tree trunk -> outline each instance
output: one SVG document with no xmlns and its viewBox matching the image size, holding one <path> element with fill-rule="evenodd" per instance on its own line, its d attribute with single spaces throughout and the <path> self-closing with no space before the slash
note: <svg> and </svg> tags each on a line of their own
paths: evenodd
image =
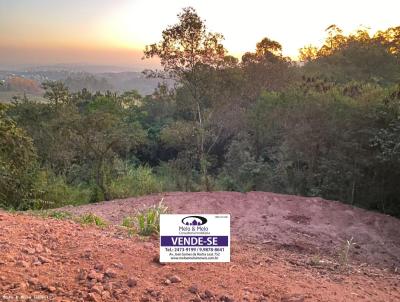
<svg viewBox="0 0 400 302">
<path fill-rule="evenodd" d="M 97 168 L 96 183 L 98 187 L 99 187 L 103 195 L 105 201 L 106 199 L 106 201 L 110 200 L 110 196 L 106 185 L 105 183 L 104 176 L 103 163 L 103 159 L 100 159 L 98 163 Z"/>
<path fill-rule="evenodd" d="M 351 204 L 354 205 L 355 195 L 356 186 L 356 182 L 357 181 L 353 180 L 352 190 L 351 197 Z"/>
<path fill-rule="evenodd" d="M 205 191 L 210 191 L 210 186 L 208 178 L 208 165 L 205 150 L 205 132 L 204 125 L 202 117 L 201 110 L 199 102 L 197 102 L 198 115 L 200 130 L 200 146 L 199 150 L 200 168 L 202 176 L 203 187 Z"/>
</svg>

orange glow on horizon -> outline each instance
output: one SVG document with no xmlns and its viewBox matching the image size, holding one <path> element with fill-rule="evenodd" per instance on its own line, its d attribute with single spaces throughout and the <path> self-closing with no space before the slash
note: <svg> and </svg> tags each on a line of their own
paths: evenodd
<svg viewBox="0 0 400 302">
<path fill-rule="evenodd" d="M 180 12 L 182 7 L 193 6 L 206 23 L 211 31 L 222 33 L 225 37 L 224 44 L 230 54 L 240 58 L 244 52 L 254 51 L 256 43 L 265 37 L 278 41 L 283 47 L 283 54 L 293 58 L 297 56 L 299 48 L 311 44 L 320 46 L 326 37 L 325 28 L 335 23 L 347 33 L 354 31 L 362 25 L 368 26 L 372 35 L 377 30 L 399 25 L 398 12 L 400 8 L 400 2 L 396 0 L 377 0 L 355 1 L 339 0 L 327 6 L 326 2 L 315 0 L 305 0 L 301 2 L 290 0 L 275 2 L 259 0 L 238 1 L 218 0 L 172 0 L 166 1 L 124 0 L 114 1 L 106 0 L 66 1 L 36 0 L 25 0 L 24 3 L 8 1 L 0 2 L 0 64 L 13 63 L 29 63 L 33 58 L 35 62 L 58 61 L 63 62 L 72 60 L 94 62 L 109 60 L 107 64 L 121 64 L 125 62 L 141 62 L 142 52 L 145 45 L 160 41 L 162 29 L 177 22 L 176 14 Z M 26 53 L 26 60 L 20 53 Z"/>
</svg>

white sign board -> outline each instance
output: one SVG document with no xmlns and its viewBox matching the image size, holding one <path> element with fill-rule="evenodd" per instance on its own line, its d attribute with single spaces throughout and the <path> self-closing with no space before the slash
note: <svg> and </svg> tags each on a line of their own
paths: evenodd
<svg viewBox="0 0 400 302">
<path fill-rule="evenodd" d="M 230 262 L 230 214 L 225 214 L 206 215 L 200 214 L 162 214 L 160 217 L 160 262 Z"/>
</svg>

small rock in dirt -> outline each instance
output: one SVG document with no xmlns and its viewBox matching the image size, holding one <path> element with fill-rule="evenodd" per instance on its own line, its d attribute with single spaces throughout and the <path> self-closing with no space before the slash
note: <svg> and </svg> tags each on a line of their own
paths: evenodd
<svg viewBox="0 0 400 302">
<path fill-rule="evenodd" d="M 36 278 L 29 278 L 28 281 L 29 284 L 34 285 L 35 285 L 39 284 L 39 280 Z"/>
<path fill-rule="evenodd" d="M 114 284 L 111 282 L 107 282 L 109 283 L 104 284 L 104 289 L 110 292 L 112 292 L 114 287 Z"/>
<path fill-rule="evenodd" d="M 152 288 L 146 288 L 145 290 L 147 294 L 149 294 L 153 292 L 155 290 Z"/>
<path fill-rule="evenodd" d="M 146 293 L 153 297 L 157 297 L 160 296 L 161 293 L 160 292 L 156 290 L 151 288 L 147 288 L 146 291 Z"/>
<path fill-rule="evenodd" d="M 205 290 L 204 294 L 205 298 L 212 298 L 214 295 L 211 291 L 207 290 Z"/>
<path fill-rule="evenodd" d="M 114 278 L 118 275 L 117 274 L 113 269 L 109 268 L 107 270 L 106 268 L 105 275 L 110 278 Z"/>
<path fill-rule="evenodd" d="M 3 291 L 7 291 L 8 289 L 12 288 L 12 284 L 7 284 L 9 285 L 6 285 L 1 288 Z"/>
<path fill-rule="evenodd" d="M 196 294 L 198 293 L 198 289 L 197 285 L 192 285 L 188 288 L 189 292 L 191 292 L 192 294 Z"/>
<path fill-rule="evenodd" d="M 95 270 L 102 271 L 104 269 L 104 265 L 100 263 L 98 263 L 94 266 Z"/>
<path fill-rule="evenodd" d="M 193 298 L 191 301 L 194 302 L 202 302 L 202 299 L 198 297 Z"/>
<path fill-rule="evenodd" d="M 106 291 L 103 291 L 102 294 L 102 299 L 105 301 L 109 301 L 111 300 L 111 296 L 110 292 Z"/>
<path fill-rule="evenodd" d="M 90 250 L 86 250 L 81 254 L 81 258 L 91 259 L 92 257 L 92 251 Z"/>
<path fill-rule="evenodd" d="M 43 263 L 51 263 L 51 260 L 47 258 L 42 256 L 38 256 L 38 259 L 41 263 L 45 264 Z"/>
<path fill-rule="evenodd" d="M 282 297 L 281 302 L 303 302 L 305 301 L 305 297 L 301 295 L 289 295 L 291 296 L 286 296 Z"/>
<path fill-rule="evenodd" d="M 50 293 L 54 293 L 56 290 L 57 289 L 53 286 L 50 286 L 47 288 Z"/>
<path fill-rule="evenodd" d="M 224 302 L 234 302 L 235 300 L 231 297 L 227 295 L 222 295 L 221 297 L 220 295 L 219 301 Z"/>
<path fill-rule="evenodd" d="M 101 302 L 101 300 L 100 296 L 99 296 L 95 293 L 89 293 L 88 296 L 89 300 L 95 302 Z"/>
<path fill-rule="evenodd" d="M 78 280 L 86 280 L 88 276 L 88 275 L 86 271 L 87 270 L 81 269 L 80 269 L 78 273 Z"/>
<path fill-rule="evenodd" d="M 168 278 L 171 282 L 172 283 L 177 283 L 181 282 L 181 278 L 180 277 L 176 275 L 173 275 Z"/>
<path fill-rule="evenodd" d="M 127 282 L 127 285 L 132 288 L 133 286 L 134 288 L 137 284 L 137 280 L 135 278 L 131 277 L 130 277 Z"/>
<path fill-rule="evenodd" d="M 113 295 L 118 301 L 119 296 L 122 294 L 122 290 L 121 289 L 117 289 L 113 291 Z"/>
<path fill-rule="evenodd" d="M 19 261 L 15 264 L 18 266 L 26 268 L 29 267 L 29 263 L 25 261 L 21 260 L 23 261 Z"/>
<path fill-rule="evenodd" d="M 29 284 L 33 286 L 35 286 L 39 285 L 39 280 L 36 278 L 29 278 L 28 281 Z"/>
<path fill-rule="evenodd" d="M 27 247 L 26 247 L 22 249 L 23 252 L 28 254 L 31 255 L 35 254 L 35 249 Z"/>
<path fill-rule="evenodd" d="M 164 282 L 165 285 L 170 285 L 172 282 L 168 279 L 167 278 Z"/>
<path fill-rule="evenodd" d="M 89 279 L 87 282 L 87 286 L 88 288 L 92 288 L 94 286 L 98 283 L 98 280 L 96 279 Z"/>
<path fill-rule="evenodd" d="M 102 294 L 104 288 L 103 287 L 103 286 L 97 284 L 95 285 L 91 288 L 91 292 L 94 293 L 96 293 L 100 295 Z"/>
<path fill-rule="evenodd" d="M 113 266 L 119 269 L 123 269 L 123 264 L 121 263 L 112 263 Z"/>
<path fill-rule="evenodd" d="M 98 281 L 101 281 L 103 279 L 104 275 L 101 273 L 96 272 L 95 270 L 91 270 L 88 275 L 89 280 L 90 279 L 94 279 Z"/>
<path fill-rule="evenodd" d="M 155 297 L 159 297 L 161 293 L 158 291 L 152 290 L 154 291 L 150 292 L 150 294 L 151 296 L 157 298 Z"/>
<path fill-rule="evenodd" d="M 128 294 L 129 290 L 128 292 L 128 289 L 124 288 L 122 290 L 121 288 L 121 293 L 124 294 Z"/>
<path fill-rule="evenodd" d="M 152 262 L 153 260 L 153 262 L 163 266 L 167 264 L 166 263 L 160 262 L 160 260 L 159 255 L 155 255 L 153 258 Z"/>
<path fill-rule="evenodd" d="M 24 282 L 22 282 L 18 284 L 17 287 L 21 290 L 23 290 L 27 288 L 27 284 Z"/>
</svg>

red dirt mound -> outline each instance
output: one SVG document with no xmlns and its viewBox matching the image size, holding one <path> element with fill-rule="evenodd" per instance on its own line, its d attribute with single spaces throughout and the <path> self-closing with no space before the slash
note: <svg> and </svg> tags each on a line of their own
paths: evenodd
<svg viewBox="0 0 400 302">
<path fill-rule="evenodd" d="M 94 213 L 115 224 L 121 224 L 123 218 L 134 213 L 140 208 L 157 203 L 163 198 L 163 202 L 167 205 L 172 213 L 231 213 L 231 225 L 233 237 L 243 242 L 272 245 L 296 252 L 315 255 L 321 254 L 335 256 L 342 247 L 344 242 L 352 238 L 356 244 L 352 256 L 353 260 L 392 269 L 400 266 L 400 220 L 389 216 L 352 207 L 336 201 L 329 201 L 319 198 L 312 198 L 261 192 L 238 193 L 234 192 L 209 192 L 189 193 L 178 192 L 151 195 L 143 197 L 106 202 L 65 209 L 77 215 L 90 212 Z"/>
<path fill-rule="evenodd" d="M 322 255 L 318 259 L 310 258 L 287 249 L 280 249 L 264 244 L 254 244 L 236 240 L 232 242 L 231 262 L 215 264 L 174 264 L 162 265 L 157 262 L 158 248 L 158 238 L 145 239 L 137 237 L 128 237 L 127 231 L 118 226 L 110 226 L 104 229 L 82 226 L 74 222 L 40 218 L 27 215 L 0 213 L 0 301 L 198 301 L 274 301 L 289 302 L 314 301 L 400 301 L 400 282 L 398 274 L 364 265 L 351 266 L 340 271 L 333 262 Z M 175 204 L 180 211 L 191 211 L 192 207 L 199 211 L 204 204 L 203 212 L 212 211 L 221 212 L 232 211 L 233 215 L 239 215 L 240 210 L 253 216 L 256 209 L 260 210 L 254 218 L 242 216 L 236 220 L 235 233 L 237 238 L 244 235 L 256 240 L 259 222 L 268 211 L 262 210 L 261 203 L 267 204 L 266 197 L 271 198 L 270 207 L 281 202 L 272 200 L 276 195 L 253 193 L 245 195 L 225 193 L 201 194 L 174 194 L 166 196 L 167 204 Z M 282 225 L 301 226 L 311 226 L 317 217 L 303 218 L 304 212 L 293 212 L 275 209 L 273 219 L 282 220 Z M 97 205 L 97 209 L 104 211 L 113 209 L 113 204 L 122 203 L 114 209 L 123 210 L 123 204 L 134 204 L 132 200 Z M 140 201 L 158 201 L 159 195 L 135 200 Z M 287 231 L 282 234 L 276 233 L 277 238 L 283 236 L 289 240 Z M 260 206 L 249 206 L 253 197 Z M 321 201 L 311 201 L 316 207 Z M 243 199 L 247 206 L 239 205 Z M 233 207 L 225 208 L 231 202 Z M 389 218 L 377 215 L 384 220 Z M 183 206 L 190 200 L 188 207 Z"/>
</svg>

